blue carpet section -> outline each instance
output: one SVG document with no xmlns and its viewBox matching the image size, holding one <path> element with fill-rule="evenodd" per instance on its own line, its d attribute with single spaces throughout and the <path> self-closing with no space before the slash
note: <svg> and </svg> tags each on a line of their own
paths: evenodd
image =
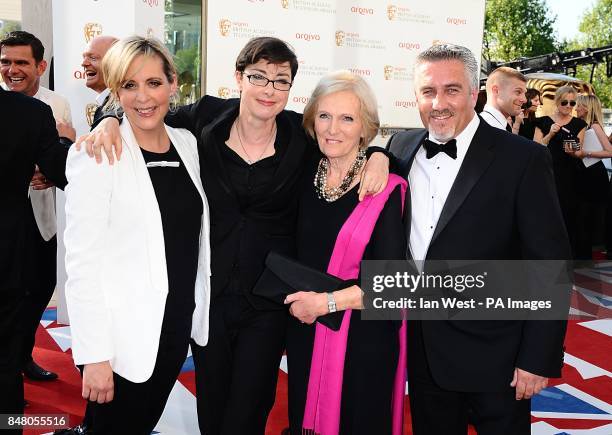
<svg viewBox="0 0 612 435">
<path fill-rule="evenodd" d="M 57 321 L 57 309 L 55 308 L 47 308 L 44 312 L 42 316 L 41 320 L 52 321 Z"/>
<path fill-rule="evenodd" d="M 194 366 L 193 357 L 191 356 L 189 356 L 184 363 L 181 370 L 181 373 L 185 372 L 192 371 L 194 370 Z"/>
<path fill-rule="evenodd" d="M 542 393 L 533 397 L 531 405 L 532 412 L 549 412 L 570 413 L 593 414 L 607 414 L 606 412 L 587 403 L 555 387 L 545 388 Z"/>
</svg>

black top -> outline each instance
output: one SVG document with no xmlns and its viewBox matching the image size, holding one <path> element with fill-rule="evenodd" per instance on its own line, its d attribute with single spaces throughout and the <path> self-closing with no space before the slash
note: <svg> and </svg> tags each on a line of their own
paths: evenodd
<svg viewBox="0 0 612 435">
<path fill-rule="evenodd" d="M 226 167 L 228 177 L 233 187 L 240 205 L 241 210 L 247 210 L 253 203 L 254 198 L 266 193 L 266 191 L 273 182 L 274 175 L 285 153 L 287 147 L 289 136 L 286 125 L 281 124 L 274 145 L 275 151 L 274 155 L 268 157 L 260 160 L 250 165 L 227 145 L 221 147 L 221 154 Z M 218 141 L 226 143 L 229 137 L 225 137 L 226 129 L 224 128 L 216 135 Z"/>
<path fill-rule="evenodd" d="M 533 119 L 525 118 L 519 129 L 518 135 L 526 138 L 530 140 L 534 140 L 535 130 L 537 126 L 538 128 L 540 118 L 534 118 Z"/>
<path fill-rule="evenodd" d="M 311 170 L 303 187 L 300 199 L 297 230 L 297 256 L 299 261 L 307 265 L 322 271 L 326 271 L 335 245 L 336 239 L 342 227 L 359 202 L 358 197 L 359 184 L 335 201 L 329 202 L 318 198 L 313 184 L 315 171 Z M 378 219 L 369 242 L 364 253 L 363 260 L 401 260 L 405 258 L 406 240 L 402 220 L 401 191 L 398 185 L 391 194 Z"/>
<path fill-rule="evenodd" d="M 156 161 L 179 162 L 179 166 L 147 167 L 156 196 L 161 216 L 163 230 L 168 281 L 168 292 L 162 328 L 163 333 L 184 333 L 190 331 L 193 312 L 195 308 L 195 286 L 198 264 L 199 244 L 203 206 L 202 200 L 174 146 L 171 144 L 168 153 L 155 153 L 141 149 L 144 158 L 147 163 Z"/>
</svg>

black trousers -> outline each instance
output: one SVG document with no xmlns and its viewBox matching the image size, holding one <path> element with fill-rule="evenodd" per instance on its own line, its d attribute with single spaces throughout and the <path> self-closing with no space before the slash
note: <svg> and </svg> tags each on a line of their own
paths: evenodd
<svg viewBox="0 0 612 435">
<path fill-rule="evenodd" d="M 385 321 L 363 321 L 359 310 L 353 310 L 350 322 L 344 366 L 340 418 L 340 435 L 390 435 L 392 431 L 392 400 L 393 384 L 398 361 L 399 343 L 398 334 L 399 322 Z M 315 334 L 315 324 L 311 325 L 303 324 L 293 317 L 289 318 L 287 332 L 287 353 L 289 373 L 288 380 L 290 434 L 301 434 L 310 372 Z"/>
<path fill-rule="evenodd" d="M 88 411 L 96 435 L 106 435 L 129 434 L 149 435 L 153 431 L 163 412 L 169 396 L 186 358 L 189 342 L 189 333 L 166 333 L 162 331 L 157 358 L 152 376 L 146 381 L 142 383 L 134 383 L 114 373 L 114 397 L 113 401 L 103 404 L 88 401 Z"/>
<path fill-rule="evenodd" d="M 209 338 L 207 346 L 203 347 L 199 346 L 192 341 L 191 345 L 196 373 L 196 388 L 199 429 L 203 435 L 263 435 L 269 413 L 274 403 L 280 361 L 284 349 L 287 310 L 271 311 L 258 311 L 253 308 L 243 295 L 221 295 L 211 302 Z"/>
<path fill-rule="evenodd" d="M 410 334 L 411 342 L 408 349 L 408 379 L 413 435 L 468 435 L 468 422 L 474 425 L 479 435 L 530 435 L 530 400 L 515 400 L 515 389 L 508 387 L 506 391 L 492 392 L 465 392 L 449 391 L 438 386 L 432 377 L 424 351 L 422 333 L 418 331 L 414 334 Z M 410 322 L 408 327 L 419 327 L 417 322 Z M 462 358 L 461 354 L 456 358 Z"/>
<path fill-rule="evenodd" d="M 23 311 L 25 300 L 25 291 L 21 289 L 0 289 L 0 397 L 0 414 L 22 414 L 24 401 L 23 377 L 21 371 L 22 354 L 24 330 Z M 22 430 L 0 431 L 0 433 L 20 434 Z"/>
<path fill-rule="evenodd" d="M 55 236 L 47 242 L 41 236 L 32 211 L 30 213 L 28 227 L 28 249 L 29 267 L 32 272 L 28 279 L 28 288 L 24 311 L 24 318 L 25 330 L 23 354 L 24 364 L 31 361 L 36 332 L 41 318 L 53 294 L 56 284 L 56 278 L 57 240 Z"/>
</svg>

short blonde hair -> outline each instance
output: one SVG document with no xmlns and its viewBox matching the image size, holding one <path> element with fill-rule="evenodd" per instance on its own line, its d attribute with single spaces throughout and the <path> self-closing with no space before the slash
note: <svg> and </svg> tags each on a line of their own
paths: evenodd
<svg viewBox="0 0 612 435">
<path fill-rule="evenodd" d="M 360 148 L 366 148 L 376 136 L 380 125 L 378 114 L 378 107 L 376 98 L 370 86 L 366 83 L 364 79 L 346 70 L 339 70 L 331 73 L 321 78 L 304 109 L 303 120 L 303 124 L 304 128 L 312 138 L 316 139 L 314 129 L 315 116 L 318 109 L 318 104 L 321 97 L 335 93 L 345 91 L 353 93 L 360 100 L 360 116 L 363 126 L 363 139 L 360 144 Z"/>
<path fill-rule="evenodd" d="M 169 82 L 174 82 L 176 75 L 176 68 L 173 61 L 172 56 L 165 46 L 155 38 L 147 38 L 139 36 L 131 36 L 120 40 L 113 45 L 107 52 L 103 58 L 101 67 L 103 76 L 106 84 L 111 92 L 110 97 L 105 106 L 106 108 L 115 109 L 120 107 L 118 95 L 118 91 L 128 79 L 127 73 L 133 61 L 139 56 L 143 56 L 147 58 L 159 57 L 162 61 L 164 74 Z"/>
<path fill-rule="evenodd" d="M 589 127 L 596 123 L 603 127 L 603 115 L 601 103 L 599 99 L 596 95 L 590 94 L 588 95 L 578 95 L 577 100 L 577 105 L 584 105 L 587 109 L 587 113 L 585 119 Z"/>
<path fill-rule="evenodd" d="M 563 98 L 564 97 L 569 94 L 578 95 L 578 93 L 574 87 L 567 85 L 564 86 L 560 87 L 556 90 L 554 98 L 554 103 L 558 106 L 560 102 Z"/>
<path fill-rule="evenodd" d="M 516 79 L 524 83 L 528 82 L 527 81 L 526 77 L 519 71 L 513 68 L 503 66 L 499 67 L 489 74 L 486 83 L 486 88 L 487 92 L 491 92 L 492 86 L 496 84 L 499 86 L 507 80 L 510 79 Z"/>
</svg>

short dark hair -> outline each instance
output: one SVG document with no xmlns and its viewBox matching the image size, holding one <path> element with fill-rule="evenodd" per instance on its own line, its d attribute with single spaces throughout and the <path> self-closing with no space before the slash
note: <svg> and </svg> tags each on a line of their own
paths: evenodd
<svg viewBox="0 0 612 435">
<path fill-rule="evenodd" d="M 526 99 L 530 101 L 532 99 L 536 97 L 536 96 L 540 98 L 540 102 L 541 100 L 541 95 L 540 91 L 534 88 L 527 88 L 525 95 Z"/>
<path fill-rule="evenodd" d="M 280 39 L 273 37 L 256 37 L 247 42 L 239 54 L 236 60 L 236 71 L 243 72 L 248 66 L 256 63 L 263 59 L 273 64 L 280 64 L 285 62 L 289 62 L 291 70 L 291 78 L 293 79 L 297 73 L 298 67 L 298 61 L 294 51 L 287 43 Z"/>
<path fill-rule="evenodd" d="M 37 37 L 30 33 L 23 31 L 12 31 L 5 35 L 0 41 L 0 51 L 5 46 L 30 46 L 32 51 L 33 56 L 37 64 L 43 60 L 44 56 L 44 47 L 41 41 Z"/>
</svg>

